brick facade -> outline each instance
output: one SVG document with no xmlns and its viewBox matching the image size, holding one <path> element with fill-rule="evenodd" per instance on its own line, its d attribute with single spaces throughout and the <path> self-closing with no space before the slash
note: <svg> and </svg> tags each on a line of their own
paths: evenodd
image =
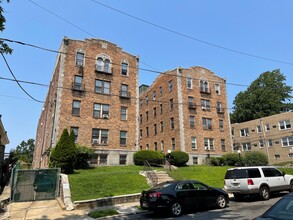
<svg viewBox="0 0 293 220">
<path fill-rule="evenodd" d="M 39 120 L 36 137 L 36 145 L 34 155 L 34 167 L 48 167 L 48 158 L 50 149 L 55 146 L 65 128 L 69 130 L 74 129 L 76 136 L 76 143 L 95 149 L 97 157 L 91 162 L 94 164 L 105 164 L 109 165 L 128 164 L 132 164 L 132 155 L 138 148 L 138 76 L 138 59 L 137 57 L 125 52 L 114 44 L 106 41 L 97 39 L 75 40 L 69 39 L 65 37 L 60 47 L 47 97 Z"/>
<path fill-rule="evenodd" d="M 160 74 L 152 85 L 147 88 L 144 84 L 140 89 L 140 101 L 139 105 L 140 111 L 140 149 L 158 150 L 167 153 L 168 150 L 180 150 L 188 153 L 190 157 L 188 164 L 202 164 L 212 156 L 219 156 L 232 151 L 232 147 L 230 131 L 229 114 L 227 108 L 227 101 L 225 80 L 217 76 L 209 70 L 201 67 L 192 67 L 190 68 L 179 68 Z"/>
<path fill-rule="evenodd" d="M 271 164 L 288 161 L 292 160 L 293 156 L 293 132 L 292 128 L 293 118 L 293 112 L 287 112 L 278 114 L 254 120 L 241 123 L 236 123 L 231 125 L 232 129 L 233 140 L 234 150 L 237 152 L 239 149 L 242 155 L 246 151 L 258 151 L 262 152 L 268 156 L 270 165 Z"/>
</svg>

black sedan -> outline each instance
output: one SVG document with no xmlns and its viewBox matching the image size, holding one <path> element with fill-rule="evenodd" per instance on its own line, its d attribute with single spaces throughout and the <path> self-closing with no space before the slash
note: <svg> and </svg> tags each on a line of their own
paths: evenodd
<svg viewBox="0 0 293 220">
<path fill-rule="evenodd" d="M 177 216 L 181 215 L 184 211 L 194 209 L 210 207 L 214 206 L 220 208 L 225 208 L 229 202 L 229 198 L 227 193 L 223 190 L 218 188 L 211 187 L 205 184 L 195 180 L 186 180 L 182 181 L 171 181 L 162 183 L 152 188 L 147 191 L 142 191 L 140 199 L 140 204 L 142 209 L 146 210 L 157 211 L 163 209 L 168 209 L 173 216 Z"/>
</svg>

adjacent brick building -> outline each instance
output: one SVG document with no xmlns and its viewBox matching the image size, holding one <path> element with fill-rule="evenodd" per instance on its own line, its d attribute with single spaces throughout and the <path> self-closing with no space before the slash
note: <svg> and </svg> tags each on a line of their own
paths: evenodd
<svg viewBox="0 0 293 220">
<path fill-rule="evenodd" d="M 178 150 L 183 151 L 188 153 L 190 158 L 188 164 L 202 164 L 212 156 L 219 156 L 232 151 L 232 145 L 230 129 L 229 114 L 227 108 L 226 83 L 224 79 L 217 76 L 207 69 L 200 67 L 192 67 L 190 68 L 179 68 L 160 74 L 151 86 L 142 85 L 139 90 L 140 92 L 139 110 L 140 114 L 140 149 L 145 149 L 156 150 L 164 152 Z"/>
<path fill-rule="evenodd" d="M 293 132 L 292 128 L 293 116 L 293 112 L 287 112 L 278 114 L 266 117 L 245 122 L 241 123 L 236 123 L 231 125 L 232 129 L 233 145 L 235 151 L 241 153 L 248 151 L 258 151 L 262 152 L 268 156 L 270 164 L 292 160 L 293 156 Z"/>
<path fill-rule="evenodd" d="M 55 146 L 65 128 L 75 131 L 76 143 L 93 148 L 96 154 L 96 158 L 91 161 L 94 165 L 105 164 L 109 165 L 128 164 L 132 163 L 132 153 L 138 150 L 138 118 L 139 114 L 138 103 L 138 57 L 125 52 L 115 44 L 99 39 L 71 40 L 65 37 L 61 43 L 47 97 L 39 120 L 36 137 L 36 143 L 34 155 L 34 168 L 47 167 L 50 149 Z"/>
</svg>

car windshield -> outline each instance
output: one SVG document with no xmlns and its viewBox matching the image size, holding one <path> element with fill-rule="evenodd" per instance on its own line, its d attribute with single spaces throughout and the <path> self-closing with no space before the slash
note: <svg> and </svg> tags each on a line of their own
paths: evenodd
<svg viewBox="0 0 293 220">
<path fill-rule="evenodd" d="M 166 188 L 172 184 L 172 182 L 167 182 L 159 184 L 152 188 L 152 190 L 162 189 Z"/>
<path fill-rule="evenodd" d="M 267 218 L 277 219 L 278 220 L 293 219 L 293 201 L 292 196 L 286 196 L 282 199 L 262 216 L 262 217 Z"/>
</svg>

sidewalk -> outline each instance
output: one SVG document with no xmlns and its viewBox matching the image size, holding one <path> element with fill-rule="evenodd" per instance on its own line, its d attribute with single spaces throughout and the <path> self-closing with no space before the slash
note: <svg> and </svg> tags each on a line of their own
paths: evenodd
<svg viewBox="0 0 293 220">
<path fill-rule="evenodd" d="M 7 206 L 7 210 L 2 217 L 0 212 L 0 220 L 8 219 L 13 220 L 34 220 L 38 219 L 38 220 L 42 219 L 47 220 L 76 220 L 80 219 L 87 220 L 93 220 L 87 215 L 91 210 L 77 210 L 67 211 L 61 208 L 60 203 L 56 200 L 49 200 L 45 201 L 24 202 L 12 203 Z M 138 201 L 134 203 L 129 203 L 121 204 L 113 206 L 106 207 L 102 207 L 96 210 L 114 209 L 113 208 L 117 210 L 121 215 L 125 215 L 132 214 L 139 212 L 139 210 L 135 207 L 139 205 Z"/>
</svg>

